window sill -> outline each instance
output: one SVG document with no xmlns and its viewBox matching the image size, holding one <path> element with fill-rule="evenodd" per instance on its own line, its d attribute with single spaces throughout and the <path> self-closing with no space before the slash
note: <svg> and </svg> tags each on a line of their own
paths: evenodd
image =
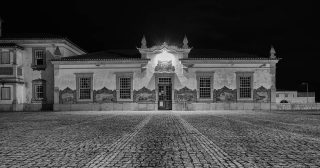
<svg viewBox="0 0 320 168">
<path fill-rule="evenodd" d="M 31 101 L 32 103 L 41 104 L 45 104 L 46 103 L 46 99 L 34 99 L 34 97 Z"/>
<path fill-rule="evenodd" d="M 31 65 L 31 68 L 34 70 L 45 70 L 46 69 L 46 65 Z"/>
</svg>

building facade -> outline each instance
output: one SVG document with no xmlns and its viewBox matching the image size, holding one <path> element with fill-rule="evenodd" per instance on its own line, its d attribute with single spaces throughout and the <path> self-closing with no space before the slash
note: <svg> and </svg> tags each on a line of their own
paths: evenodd
<svg viewBox="0 0 320 168">
<path fill-rule="evenodd" d="M 85 52 L 68 40 L 61 38 L 2 38 L 0 37 L 0 111 L 28 111 L 51 110 L 53 109 L 54 98 L 53 94 L 54 86 L 54 67 L 50 60 L 65 57 L 82 54 L 85 54 Z"/>
<path fill-rule="evenodd" d="M 129 50 L 111 50 L 103 52 L 92 53 L 68 57 L 60 57 L 52 59 L 54 79 L 53 89 L 54 95 L 54 110 L 58 111 L 69 110 L 204 110 L 227 109 L 265 109 L 276 108 L 275 104 L 276 100 L 276 64 L 280 60 L 276 58 L 274 49 L 272 48 L 268 57 L 257 57 L 252 55 L 214 50 L 199 50 L 189 47 L 187 38 L 185 37 L 181 46 L 168 45 L 167 43 L 150 47 L 147 47 L 146 38 L 142 39 L 140 48 Z"/>
</svg>

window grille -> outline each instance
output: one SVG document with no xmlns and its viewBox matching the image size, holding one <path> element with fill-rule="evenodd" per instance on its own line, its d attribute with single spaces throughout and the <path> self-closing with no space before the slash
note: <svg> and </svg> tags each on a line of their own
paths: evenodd
<svg viewBox="0 0 320 168">
<path fill-rule="evenodd" d="M 163 77 L 164 78 L 159 78 L 159 79 L 158 83 L 161 84 L 171 84 L 171 78 Z"/>
<path fill-rule="evenodd" d="M 35 65 L 44 65 L 45 63 L 45 50 L 41 49 L 37 49 L 35 50 L 34 51 L 34 55 L 35 63 L 34 61 Z"/>
<path fill-rule="evenodd" d="M 209 77 L 200 77 L 199 80 L 200 80 L 199 83 L 200 83 L 199 90 L 199 98 L 210 99 L 211 97 L 211 78 Z"/>
<path fill-rule="evenodd" d="M 129 77 L 123 77 L 119 78 L 119 84 L 120 86 L 119 85 L 120 91 L 120 99 L 131 99 L 131 78 Z"/>
<path fill-rule="evenodd" d="M 34 87 L 35 91 L 35 100 L 40 100 L 45 98 L 44 90 L 44 86 L 41 84 L 37 84 L 34 86 L 35 88 Z"/>
<path fill-rule="evenodd" d="M 79 78 L 79 99 L 91 99 L 91 78 Z"/>
<path fill-rule="evenodd" d="M 240 84 L 239 82 L 239 94 L 240 92 L 239 98 L 251 98 L 251 89 L 252 91 L 251 84 L 251 77 L 249 76 L 247 77 L 240 77 L 239 80 Z"/>
</svg>

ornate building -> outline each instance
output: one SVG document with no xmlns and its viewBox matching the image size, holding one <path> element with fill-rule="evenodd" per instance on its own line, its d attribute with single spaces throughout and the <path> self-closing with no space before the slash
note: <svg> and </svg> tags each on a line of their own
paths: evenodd
<svg viewBox="0 0 320 168">
<path fill-rule="evenodd" d="M 188 46 L 188 41 L 186 37 L 183 40 L 181 46 L 176 46 L 165 44 L 148 47 L 145 37 L 143 37 L 140 48 L 129 50 L 112 50 L 66 57 L 57 57 L 52 59 L 51 62 L 54 66 L 54 84 L 51 85 L 54 87 L 54 110 L 60 111 L 63 110 L 204 110 L 227 109 L 265 109 L 276 108 L 276 89 L 275 85 L 276 75 L 276 64 L 280 60 L 276 58 L 274 49 L 272 48 L 268 57 L 257 57 L 254 55 L 226 52 L 212 49 L 204 50 L 194 49 Z"/>
</svg>

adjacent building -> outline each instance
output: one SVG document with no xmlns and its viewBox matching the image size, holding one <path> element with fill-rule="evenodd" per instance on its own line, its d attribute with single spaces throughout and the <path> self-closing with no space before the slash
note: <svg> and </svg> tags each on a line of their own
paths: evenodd
<svg viewBox="0 0 320 168">
<path fill-rule="evenodd" d="M 4 38 L 0 37 L 0 111 L 28 111 L 49 110 L 53 110 L 54 97 L 53 93 L 54 89 L 54 67 L 50 60 L 71 56 L 85 54 L 85 52 L 67 39 L 63 38 L 48 37 L 34 38 Z"/>
</svg>

